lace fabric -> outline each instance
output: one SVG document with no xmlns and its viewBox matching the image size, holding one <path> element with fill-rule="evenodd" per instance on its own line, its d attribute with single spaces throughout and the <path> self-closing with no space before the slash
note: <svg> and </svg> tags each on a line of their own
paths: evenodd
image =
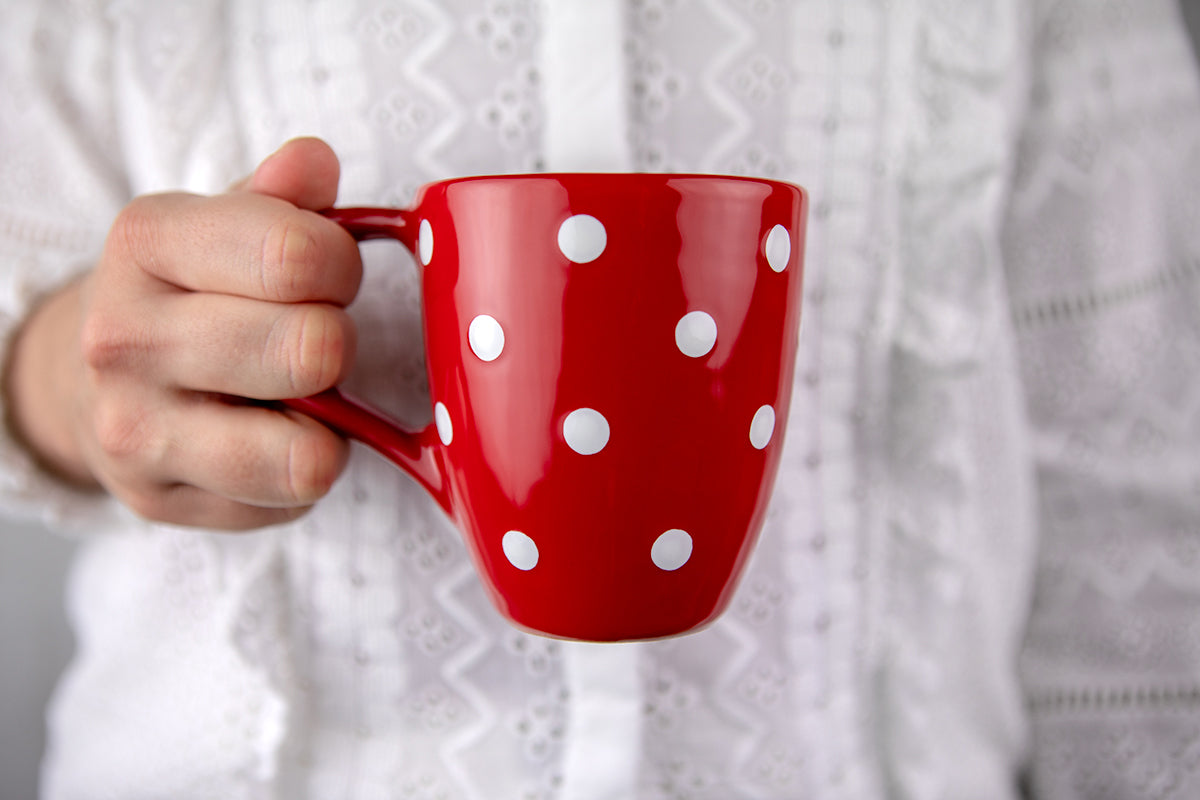
<svg viewBox="0 0 1200 800">
<path fill-rule="evenodd" d="M 107 226 L 129 191 L 111 154 L 116 148 L 110 88 L 105 79 L 110 53 L 102 29 L 78 37 L 69 17 L 54 28 L 44 25 L 46 11 L 31 4 L 20 4 L 5 12 L 6 46 L 0 56 L 5 82 L 0 119 L 0 134 L 10 151 L 0 162 L 0 182 L 6 187 L 0 202 L 0 257 L 5 265 L 0 283 L 0 334 L 7 343 L 31 306 L 94 261 Z M 1 488 L 8 512 L 40 517 L 54 526 L 75 531 L 127 526 L 129 522 L 112 504 L 67 490 L 41 473 L 4 427 L 0 427 Z M 35 159 L 28 150 L 42 131 L 52 131 L 62 150 L 55 159 Z M 43 186 L 54 186 L 53 198 L 45 198 Z"/>
<path fill-rule="evenodd" d="M 94 507 L 40 477 L 9 442 L 0 465 L 5 501 L 46 508 L 88 533 L 69 598 L 81 649 L 53 707 L 47 797 L 223 797 L 581 798 L 599 793 L 579 777 L 588 752 L 615 760 L 613 781 L 640 798 L 1012 798 L 1026 762 L 1038 797 L 1189 797 L 1195 758 L 1193 609 L 1197 416 L 1195 301 L 1197 88 L 1171 3 L 1069 2 L 806 0 L 630 0 L 618 3 L 625 35 L 589 46 L 623 56 L 626 135 L 634 169 L 748 173 L 794 180 L 811 191 L 803 329 L 783 462 L 763 535 L 730 611 L 704 633 L 624 650 L 621 681 L 604 681 L 587 649 L 514 631 L 492 611 L 457 533 L 415 486 L 369 451 L 356 450 L 344 478 L 310 516 L 288 527 L 239 538 L 137 524 L 110 508 L 112 523 L 93 523 Z M 291 135 L 323 135 L 342 157 L 341 204 L 407 204 L 419 184 L 454 175 L 547 169 L 547 39 L 554 34 L 543 4 L 510 0 L 124 3 L 9 4 L 3 13 L 6 147 L 0 162 L 0 277 L 9 325 L 99 248 L 107 221 L 130 195 L 165 188 L 220 191 Z M 361 360 L 347 387 L 415 425 L 429 421 L 415 268 L 394 244 L 365 244 L 366 282 L 354 307 Z M 609 700 L 624 707 L 621 732 L 588 723 Z"/>
<path fill-rule="evenodd" d="M 1098 14 L 1084 3 L 1060 3 L 1042 19 L 1033 106 L 1016 181 L 1018 201 L 1004 247 L 1010 261 L 1018 337 L 1036 440 L 1043 545 L 1023 670 L 1028 688 L 1034 737 L 1033 787 L 1048 797 L 1188 797 L 1200 790 L 1196 764 L 1198 642 L 1193 621 L 1200 591 L 1194 554 L 1200 494 L 1198 388 L 1194 377 L 1200 361 L 1200 332 L 1196 319 L 1196 191 L 1170 176 L 1196 172 L 1198 85 L 1192 71 L 1164 66 L 1190 61 L 1187 41 L 1173 29 L 1177 11 L 1173 4 L 1106 4 Z M 1137 75 L 1164 74 L 1151 91 Z"/>
</svg>

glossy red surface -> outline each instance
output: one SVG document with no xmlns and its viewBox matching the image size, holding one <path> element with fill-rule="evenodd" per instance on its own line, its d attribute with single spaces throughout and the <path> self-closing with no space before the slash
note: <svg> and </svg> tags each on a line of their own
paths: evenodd
<svg viewBox="0 0 1200 800">
<path fill-rule="evenodd" d="M 411 432 L 337 391 L 291 403 L 342 432 L 374 447 L 417 478 L 459 525 L 496 606 L 518 626 L 553 636 L 599 641 L 657 638 L 694 630 L 725 608 L 761 525 L 782 448 L 799 324 L 806 198 L 798 187 L 770 181 L 712 176 L 573 174 L 468 178 L 429 185 L 409 210 L 345 209 L 329 212 L 359 238 L 390 236 L 403 242 L 421 262 L 428 371 L 437 424 Z"/>
</svg>

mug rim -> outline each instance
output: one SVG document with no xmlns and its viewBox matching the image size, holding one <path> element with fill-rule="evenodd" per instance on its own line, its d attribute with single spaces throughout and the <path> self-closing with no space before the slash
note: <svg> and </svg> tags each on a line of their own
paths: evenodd
<svg viewBox="0 0 1200 800">
<path fill-rule="evenodd" d="M 808 191 L 799 184 L 792 181 L 757 176 L 696 172 L 580 171 L 554 171 L 546 172 L 491 173 L 459 176 L 426 182 L 417 191 L 417 196 L 430 189 L 468 183 L 491 182 L 507 182 L 517 180 L 561 181 L 566 180 L 573 181 L 587 179 L 605 181 L 640 179 L 649 181 L 677 180 L 690 182 L 695 181 L 735 182 L 765 185 L 773 188 L 797 191 L 806 196 Z"/>
</svg>

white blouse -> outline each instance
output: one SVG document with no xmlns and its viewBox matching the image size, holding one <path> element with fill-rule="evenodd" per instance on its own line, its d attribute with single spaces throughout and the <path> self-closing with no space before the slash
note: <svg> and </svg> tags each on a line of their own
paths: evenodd
<svg viewBox="0 0 1200 800">
<path fill-rule="evenodd" d="M 730 610 L 705 632 L 663 642 L 622 645 L 568 644 L 514 631 L 491 609 L 455 529 L 409 479 L 363 448 L 333 491 L 305 520 L 241 537 L 143 524 L 109 501 L 77 495 L 39 474 L 11 441 L 0 448 L 0 493 L 11 512 L 35 513 L 83 539 L 68 595 L 79 651 L 52 705 L 46 798 L 622 798 L 1016 798 L 1183 798 L 1200 794 L 1200 140 L 1200 85 L 1173 0 L 360 0 L 159 2 L 147 0 L 0 3 L 0 313 L 11 330 L 40 295 L 92 263 L 115 212 L 136 193 L 172 188 L 217 193 L 292 135 L 322 135 L 343 159 L 340 203 L 405 205 L 422 182 L 463 174 L 572 169 L 720 172 L 781 177 L 807 186 L 812 196 L 800 354 L 783 463 L 762 538 Z M 367 282 L 352 310 L 360 329 L 359 366 L 348 387 L 416 425 L 428 422 L 415 269 L 396 245 L 366 243 Z"/>
</svg>

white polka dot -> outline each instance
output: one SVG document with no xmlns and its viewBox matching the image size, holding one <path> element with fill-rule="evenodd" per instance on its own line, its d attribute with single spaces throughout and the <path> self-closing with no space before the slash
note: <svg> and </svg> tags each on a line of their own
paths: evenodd
<svg viewBox="0 0 1200 800">
<path fill-rule="evenodd" d="M 449 446 L 453 439 L 453 424 L 447 408 L 442 402 L 436 402 L 434 410 L 434 416 L 436 428 L 443 445 Z"/>
<path fill-rule="evenodd" d="M 469 326 L 468 335 L 469 345 L 477 357 L 486 362 L 494 361 L 503 351 L 505 341 L 505 335 L 502 327 L 494 318 L 488 315 L 479 315 L 473 319 Z"/>
<path fill-rule="evenodd" d="M 580 408 L 568 414 L 563 423 L 563 435 L 568 445 L 576 452 L 583 455 L 590 455 L 600 452 L 608 442 L 610 434 L 609 424 L 603 415 L 591 408 Z"/>
<path fill-rule="evenodd" d="M 717 326 L 712 316 L 703 311 L 695 311 L 687 313 L 680 319 L 675 328 L 675 340 L 680 351 L 685 355 L 695 358 L 701 357 L 709 353 L 715 344 L 717 333 Z"/>
<path fill-rule="evenodd" d="M 418 244 L 418 252 L 421 263 L 426 266 L 430 264 L 432 257 L 434 244 L 432 228 L 428 220 L 421 220 L 419 227 Z"/>
<path fill-rule="evenodd" d="M 655 565 L 665 571 L 674 571 L 683 566 L 690 558 L 693 548 L 693 541 L 691 536 L 685 531 L 678 529 L 671 529 L 660 535 L 653 544 L 651 551 L 651 557 Z"/>
<path fill-rule="evenodd" d="M 765 448 L 773 436 L 776 418 L 774 408 L 769 405 L 763 405 L 758 409 L 753 418 L 750 427 L 749 436 L 752 446 L 760 450 Z"/>
<path fill-rule="evenodd" d="M 504 554 L 511 564 L 518 569 L 525 571 L 531 570 L 537 565 L 539 558 L 539 552 L 536 544 L 529 536 L 522 532 L 513 530 L 506 532 L 502 540 L 502 546 Z"/>
<path fill-rule="evenodd" d="M 791 251 L 791 241 L 789 233 L 784 226 L 777 224 L 772 228 L 767 237 L 764 249 L 769 266 L 776 272 L 781 272 L 785 270 L 790 259 Z"/>
<path fill-rule="evenodd" d="M 562 253 L 572 262 L 581 264 L 591 262 L 600 256 L 606 247 L 607 239 L 605 227 L 598 219 L 590 215 L 582 214 L 569 217 L 562 224 L 558 232 L 558 245 Z"/>
</svg>

